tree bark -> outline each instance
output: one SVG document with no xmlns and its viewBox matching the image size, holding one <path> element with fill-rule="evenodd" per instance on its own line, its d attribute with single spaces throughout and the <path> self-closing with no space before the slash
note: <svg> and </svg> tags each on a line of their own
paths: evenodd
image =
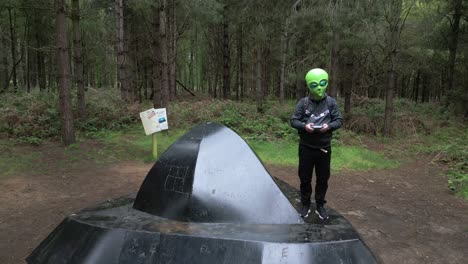
<svg viewBox="0 0 468 264">
<path fill-rule="evenodd" d="M 9 19 L 10 31 L 10 43 L 11 47 L 12 65 L 12 70 L 13 78 L 12 76 L 14 89 L 16 92 L 17 88 L 17 79 L 16 64 L 17 66 L 16 59 L 16 39 L 13 21 L 11 12 L 11 8 L 8 8 Z"/>
<path fill-rule="evenodd" d="M 390 39 L 388 44 L 389 46 L 390 57 L 388 72 L 387 76 L 386 97 L 385 113 L 384 122 L 384 128 L 383 130 L 384 136 L 389 136 L 392 130 L 393 116 L 393 100 L 395 84 L 395 69 L 397 61 L 398 50 L 400 34 L 400 29 L 403 25 L 400 23 L 401 19 L 402 5 L 402 0 L 395 0 L 391 2 L 390 12 L 389 31 Z"/>
<path fill-rule="evenodd" d="M 4 90 L 8 89 L 9 83 L 8 63 L 7 54 L 7 39 L 4 34 L 1 34 L 1 42 L 2 46 L 1 51 L 2 56 L 1 60 L 2 68 L 2 84 L 3 90 Z M 2 31 L 3 32 L 1 27 L 0 26 L 0 31 Z"/>
<path fill-rule="evenodd" d="M 42 47 L 42 43 L 40 35 L 40 31 L 36 27 L 35 34 L 36 42 L 36 46 L 37 50 L 36 51 L 36 55 L 37 71 L 39 87 L 40 91 L 44 91 L 46 88 L 46 80 L 45 67 L 44 56 L 41 50 L 39 49 Z"/>
<path fill-rule="evenodd" d="M 230 90 L 230 55 L 229 36 L 229 32 L 228 9 L 228 5 L 226 4 L 224 5 L 223 16 L 223 99 L 229 99 L 231 91 Z"/>
<path fill-rule="evenodd" d="M 56 87 L 57 79 L 56 63 L 53 62 L 56 61 L 56 58 L 54 58 L 54 54 L 51 52 L 50 51 L 47 61 L 48 63 L 46 64 L 48 68 L 47 73 L 48 71 L 47 78 L 47 90 L 50 91 L 54 91 Z"/>
<path fill-rule="evenodd" d="M 169 100 L 169 90 L 168 75 L 169 71 L 168 62 L 168 52 L 167 29 L 167 15 L 166 17 L 168 7 L 167 0 L 161 0 L 160 3 L 161 3 L 159 11 L 159 29 L 160 51 L 161 78 L 161 81 L 162 103 L 163 107 L 167 107 Z"/>
<path fill-rule="evenodd" d="M 405 98 L 406 94 L 406 90 L 407 86 L 406 79 L 407 81 L 408 77 L 407 75 L 403 75 L 400 79 L 400 86 L 399 95 L 397 95 L 401 98 Z"/>
<path fill-rule="evenodd" d="M 59 85 L 59 103 L 62 122 L 62 140 L 65 145 L 69 145 L 75 142 L 74 122 L 73 117 L 72 110 L 71 87 L 69 58 L 68 51 L 66 11 L 66 0 L 55 0 L 56 8 L 56 28 L 57 66 Z"/>
<path fill-rule="evenodd" d="M 427 74 L 423 74 L 422 79 L 422 90 L 421 103 L 424 103 L 428 101 L 429 88 L 428 85 L 428 78 Z"/>
<path fill-rule="evenodd" d="M 351 113 L 351 96 L 354 84 L 355 79 L 354 64 L 354 58 L 352 52 L 348 52 L 350 53 L 346 53 L 345 72 L 345 76 L 346 78 L 344 82 L 342 82 L 344 91 L 344 111 L 347 116 Z"/>
<path fill-rule="evenodd" d="M 329 92 L 332 97 L 336 98 L 338 93 L 338 88 L 340 83 L 340 79 L 339 74 L 340 66 L 339 43 L 340 39 L 339 37 L 339 33 L 335 31 L 331 34 L 333 34 L 332 38 L 333 40 L 331 44 L 332 45 L 331 49 L 330 60 L 330 90 Z"/>
<path fill-rule="evenodd" d="M 413 98 L 414 102 L 418 103 L 419 93 L 419 84 L 420 76 L 421 72 L 420 69 L 418 69 L 416 75 L 413 85 Z"/>
<path fill-rule="evenodd" d="M 460 19 L 462 15 L 462 0 L 453 0 L 454 11 L 453 18 L 453 23 L 451 23 L 451 32 L 449 40 L 449 48 L 448 71 L 448 92 L 452 91 L 454 79 L 454 73 L 456 57 L 458 44 L 458 38 L 460 27 Z"/>
<path fill-rule="evenodd" d="M 126 27 L 127 28 L 125 16 L 126 16 L 126 0 L 116 0 L 115 4 L 117 32 L 117 56 L 118 74 L 118 78 L 120 86 L 121 99 L 126 101 L 130 100 L 129 95 L 130 86 L 128 72 L 128 58 L 126 50 L 128 43 L 128 39 L 127 32 L 125 32 Z"/>
<path fill-rule="evenodd" d="M 294 50 L 296 59 L 300 61 L 295 64 L 296 79 L 295 86 L 295 96 L 296 100 L 298 100 L 304 96 L 308 90 L 305 83 L 304 77 L 306 73 L 304 71 L 304 67 L 303 63 L 299 60 L 300 56 L 302 56 L 304 49 L 304 41 L 305 41 L 302 37 L 298 37 L 300 38 L 296 40 L 295 50 Z"/>
<path fill-rule="evenodd" d="M 194 86 L 194 67 L 195 47 L 195 38 L 197 34 L 197 29 L 195 25 L 195 35 L 194 33 L 191 37 L 190 35 L 190 50 L 189 59 L 190 57 L 188 68 L 188 85 L 192 90 Z"/>
<path fill-rule="evenodd" d="M 280 73 L 279 94 L 279 101 L 282 106 L 284 103 L 284 94 L 285 76 L 286 60 L 288 49 L 288 36 L 289 18 L 286 18 L 285 23 L 285 24 L 281 38 L 281 60 Z"/>
<path fill-rule="evenodd" d="M 143 92 L 145 101 L 146 100 L 148 100 L 148 88 L 149 84 L 148 73 L 148 66 L 146 61 L 143 61 L 144 83 L 144 87 L 143 85 L 144 90 Z"/>
<path fill-rule="evenodd" d="M 263 103 L 263 97 L 262 76 L 262 52 L 261 48 L 257 48 L 256 53 L 256 94 L 257 112 L 262 113 L 264 112 Z"/>
<path fill-rule="evenodd" d="M 79 117 L 83 117 L 85 114 L 85 95 L 83 77 L 83 72 L 82 47 L 80 29 L 79 23 L 80 19 L 80 13 L 79 0 L 72 0 L 72 14 L 73 40 L 74 51 L 75 73 L 75 77 L 77 85 L 77 108 Z"/>
<path fill-rule="evenodd" d="M 29 94 L 31 89 L 30 74 L 30 63 L 31 59 L 29 46 L 28 41 L 28 37 L 26 37 L 25 40 L 24 48 L 26 55 L 26 61 L 25 59 L 26 65 L 26 74 L 24 80 L 26 83 L 27 91 Z M 29 35 L 29 24 L 28 27 L 28 34 L 26 35 Z"/>
<path fill-rule="evenodd" d="M 170 36 L 169 45 L 169 73 L 170 101 L 175 100 L 176 94 L 176 70 L 177 48 L 177 39 L 178 35 L 177 30 L 176 11 L 176 0 L 171 0 L 170 8 L 169 21 L 169 28 L 170 28 L 169 32 Z"/>
<path fill-rule="evenodd" d="M 242 23 L 240 26 L 240 35 L 238 45 L 239 66 L 239 78 L 240 88 L 239 86 L 240 92 L 240 100 L 242 103 L 244 96 L 244 73 L 243 54 L 243 32 Z"/>
<path fill-rule="evenodd" d="M 153 29 L 152 48 L 153 53 L 152 82 L 153 83 L 152 88 L 152 92 L 150 98 L 152 98 L 154 108 L 159 108 L 163 107 L 161 87 L 161 78 L 160 51 L 160 47 L 161 43 L 160 38 L 160 20 L 159 16 L 160 14 L 159 9 L 159 5 L 155 4 L 153 8 L 153 21 L 152 25 Z"/>
</svg>

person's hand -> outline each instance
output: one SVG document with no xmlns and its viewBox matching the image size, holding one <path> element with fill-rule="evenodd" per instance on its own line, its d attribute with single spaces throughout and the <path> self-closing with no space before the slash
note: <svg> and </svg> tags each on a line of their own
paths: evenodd
<svg viewBox="0 0 468 264">
<path fill-rule="evenodd" d="M 320 130 L 321 133 L 323 133 L 329 130 L 330 129 L 328 125 L 329 124 L 323 124 L 321 129 Z"/>
<path fill-rule="evenodd" d="M 314 131 L 313 125 L 315 124 L 311 123 L 308 123 L 310 124 L 306 124 L 305 129 L 308 133 L 313 133 Z"/>
</svg>

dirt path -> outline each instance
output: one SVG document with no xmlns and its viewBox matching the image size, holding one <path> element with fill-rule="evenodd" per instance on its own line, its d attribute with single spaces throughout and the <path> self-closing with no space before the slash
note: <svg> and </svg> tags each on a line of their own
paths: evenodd
<svg viewBox="0 0 468 264">
<path fill-rule="evenodd" d="M 441 175 L 443 171 L 430 162 L 432 157 L 425 156 L 408 163 L 397 169 L 366 172 L 353 172 L 332 176 L 328 195 L 329 205 L 343 214 L 355 227 L 373 251 L 387 263 L 464 263 L 468 257 L 468 203 L 448 193 L 445 180 Z M 24 263 L 24 259 L 41 240 L 67 215 L 81 208 L 90 206 L 108 199 L 137 191 L 151 165 L 137 162 L 126 162 L 106 167 L 97 167 L 90 164 L 82 164 L 81 169 L 65 170 L 51 170 L 47 173 L 39 175 L 25 175 L 0 178 L 0 263 L 6 264 Z M 275 176 L 280 178 L 295 186 L 299 186 L 295 168 L 268 166 L 269 171 Z"/>
</svg>

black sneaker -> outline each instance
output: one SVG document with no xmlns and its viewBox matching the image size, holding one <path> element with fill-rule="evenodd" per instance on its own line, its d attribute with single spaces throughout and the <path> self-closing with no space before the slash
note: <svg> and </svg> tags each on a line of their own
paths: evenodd
<svg viewBox="0 0 468 264">
<path fill-rule="evenodd" d="M 311 212 L 309 204 L 308 206 L 302 206 L 301 212 L 300 216 L 301 214 L 301 217 L 306 218 L 309 214 Z"/>
<path fill-rule="evenodd" d="M 329 218 L 328 214 L 323 205 L 318 205 L 315 211 L 315 212 L 319 217 L 320 219 L 325 220 Z"/>
</svg>

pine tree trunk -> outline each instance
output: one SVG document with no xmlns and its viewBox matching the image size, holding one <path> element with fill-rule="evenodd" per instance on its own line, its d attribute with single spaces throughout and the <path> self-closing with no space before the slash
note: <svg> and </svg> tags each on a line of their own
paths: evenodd
<svg viewBox="0 0 468 264">
<path fill-rule="evenodd" d="M 159 108 L 163 107 L 161 87 L 161 80 L 160 45 L 161 45 L 160 38 L 160 20 L 159 16 L 160 14 L 159 9 L 159 5 L 155 4 L 153 8 L 153 20 L 152 27 L 153 29 L 152 48 L 154 59 L 152 70 L 153 75 L 152 76 L 152 92 L 150 98 L 152 98 L 154 108 Z"/>
<path fill-rule="evenodd" d="M 194 40 L 197 33 L 197 28 L 195 28 L 195 34 L 193 34 L 190 38 L 190 50 L 189 59 L 190 57 L 188 68 L 188 82 L 187 82 L 190 89 L 193 89 L 194 85 L 194 64 L 195 50 L 194 52 L 195 46 L 195 40 Z"/>
<path fill-rule="evenodd" d="M 20 58 L 22 58 L 22 70 L 21 74 L 22 76 L 21 80 L 22 80 L 21 86 L 24 87 L 26 86 L 26 89 L 28 93 L 30 91 L 29 74 L 29 51 L 28 46 L 29 26 L 29 20 L 26 16 L 25 21 L 25 32 L 26 30 L 25 36 L 23 40 L 19 42 L 21 54 Z"/>
<path fill-rule="evenodd" d="M 88 68 L 89 68 L 89 78 L 90 86 L 94 88 L 96 88 L 96 70 L 97 70 L 95 58 L 92 60 L 91 60 L 90 64 Z M 126 81 L 127 83 L 127 87 L 129 86 L 128 83 L 128 77 L 127 77 Z M 128 98 L 129 98 L 128 94 L 128 90 L 126 91 L 127 97 Z M 125 68 L 128 69 L 128 66 Z M 126 76 L 128 76 L 128 73 L 127 74 Z M 127 61 L 127 59 L 124 60 Z"/>
<path fill-rule="evenodd" d="M 1 83 L 3 90 L 4 90 L 8 89 L 9 83 L 8 63 L 7 54 L 7 40 L 5 36 L 5 34 L 0 34 L 1 36 L 1 52 L 2 56 L 1 61 L 2 68 L 1 66 L 2 72 L 2 83 Z M 3 32 L 3 30 L 0 26 L 0 31 Z"/>
<path fill-rule="evenodd" d="M 167 11 L 167 0 L 161 0 L 160 3 L 161 3 L 159 11 L 159 22 L 160 20 L 159 29 L 160 50 L 161 72 L 161 81 L 162 103 L 163 107 L 167 107 L 169 100 L 169 89 L 168 76 L 169 72 L 168 61 L 168 52 L 167 29 L 167 15 L 166 17 Z"/>
<path fill-rule="evenodd" d="M 270 72 L 272 72 L 272 70 L 267 66 L 272 65 L 272 63 L 269 59 L 269 51 L 268 47 L 265 47 L 262 52 L 263 61 L 262 66 L 262 80 L 261 85 L 262 83 L 263 98 L 267 97 L 270 95 L 271 89 L 269 89 L 271 86 L 269 82 L 269 80 L 271 80 Z"/>
<path fill-rule="evenodd" d="M 345 76 L 346 74 L 346 65 L 347 61 L 343 58 L 340 57 L 337 63 L 338 63 L 338 72 L 339 72 L 336 80 L 335 81 L 337 84 L 337 95 L 339 94 L 340 96 L 344 95 L 345 91 L 345 88 L 344 88 L 346 84 L 345 81 L 347 77 Z"/>
<path fill-rule="evenodd" d="M 57 76 L 56 67 L 56 63 L 53 62 L 57 60 L 55 60 L 54 55 L 52 52 L 50 52 L 48 57 L 47 64 L 46 64 L 48 69 L 47 72 L 48 72 L 47 77 L 48 81 L 47 82 L 47 90 L 50 91 L 54 91 L 56 87 Z"/>
<path fill-rule="evenodd" d="M 399 95 L 398 95 L 400 98 L 404 98 L 406 94 L 406 83 L 407 75 L 403 75 L 401 79 L 400 77 L 400 86 Z"/>
<path fill-rule="evenodd" d="M 429 91 L 428 86 L 428 78 L 427 74 L 423 74 L 422 77 L 422 90 L 421 103 L 423 103 L 427 102 L 427 95 Z"/>
<path fill-rule="evenodd" d="M 143 69 L 144 73 L 144 93 L 143 91 L 145 100 L 148 100 L 148 88 L 149 84 L 148 73 L 148 66 L 146 62 L 142 62 L 144 63 Z"/>
<path fill-rule="evenodd" d="M 134 35 L 134 31 L 133 31 L 131 26 L 130 19 L 132 17 L 131 10 L 128 5 L 128 0 L 124 0 L 123 13 L 124 11 L 124 22 L 123 27 L 124 25 L 124 53 L 125 73 L 125 81 L 126 85 L 124 86 L 126 95 L 127 101 L 135 101 L 135 91 L 136 87 L 134 85 L 134 66 L 133 57 L 130 51 L 134 50 L 132 46 L 132 40 Z M 92 71 L 92 76 L 96 77 L 95 76 L 96 71 Z M 96 78 L 92 78 L 91 81 L 94 82 Z M 95 63 L 93 63 L 94 68 L 96 68 Z"/>
<path fill-rule="evenodd" d="M 240 25 L 240 34 L 238 46 L 239 66 L 239 71 L 240 77 L 239 75 L 240 88 L 239 86 L 240 92 L 240 100 L 242 103 L 244 96 L 244 73 L 243 54 L 243 32 L 242 25 Z"/>
<path fill-rule="evenodd" d="M 295 96 L 296 100 L 298 100 L 303 97 L 307 90 L 306 87 L 304 78 L 305 74 L 304 70 L 304 66 L 302 62 L 297 62 L 295 66 L 296 79 L 295 84 Z M 296 59 L 302 56 L 304 48 L 303 45 L 303 41 L 305 41 L 301 38 L 296 40 L 295 50 L 294 50 Z"/>
<path fill-rule="evenodd" d="M 12 75 L 14 89 L 16 92 L 17 88 L 17 79 L 16 64 L 17 66 L 16 57 L 16 39 L 13 21 L 12 19 L 11 8 L 8 8 L 9 19 L 10 31 L 10 43 L 11 47 L 12 65 Z"/>
<path fill-rule="evenodd" d="M 454 11 L 453 18 L 453 23 L 451 23 L 451 33 L 449 39 L 449 48 L 448 71 L 448 91 L 452 91 L 454 79 L 454 73 L 456 57 L 458 44 L 458 37 L 460 29 L 460 19 L 463 13 L 462 4 L 462 0 L 453 0 Z"/>
<path fill-rule="evenodd" d="M 235 100 L 238 101 L 239 101 L 239 63 L 237 60 L 234 65 L 235 69 L 234 68 L 235 74 L 235 81 L 234 85 L 235 93 Z M 238 56 L 237 59 L 238 61 Z"/>
<path fill-rule="evenodd" d="M 416 78 L 413 84 L 413 98 L 414 102 L 418 102 L 419 89 L 419 85 L 420 75 L 421 73 L 419 68 L 417 71 Z"/>
<path fill-rule="evenodd" d="M 216 99 L 218 96 L 217 92 L 218 90 L 219 75 L 217 69 L 215 72 L 214 86 L 213 89 L 213 97 Z"/>
<path fill-rule="evenodd" d="M 80 29 L 79 23 L 80 19 L 80 13 L 79 0 L 72 0 L 72 16 L 73 38 L 74 53 L 75 71 L 75 77 L 77 84 L 77 104 L 78 116 L 82 118 L 85 114 L 85 95 L 83 77 L 83 68 L 82 51 L 81 49 L 82 47 Z"/>
<path fill-rule="evenodd" d="M 36 53 L 35 53 L 32 51 L 30 51 L 30 68 L 31 66 L 30 72 L 31 70 L 30 80 L 32 88 L 33 88 L 37 87 L 38 83 L 38 77 L 37 62 L 37 58 Z"/>
<path fill-rule="evenodd" d="M 40 91 L 44 91 L 46 88 L 46 82 L 45 65 L 43 52 L 39 50 L 42 46 L 40 35 L 38 30 L 37 28 L 35 34 L 37 50 L 36 51 L 36 55 L 37 71 L 39 87 Z"/>
<path fill-rule="evenodd" d="M 133 90 L 133 96 L 135 102 L 137 99 L 140 104 L 142 101 L 141 84 L 140 86 L 141 80 L 141 63 L 138 55 L 140 52 L 139 40 L 135 37 L 133 41 L 135 46 L 133 50 L 133 60 L 134 64 L 133 69 L 133 78 L 132 76 L 134 89 Z"/>
<path fill-rule="evenodd" d="M 176 69 L 177 47 L 177 30 L 176 11 L 175 13 L 176 5 L 176 0 L 171 0 L 170 8 L 169 21 L 169 51 L 169 83 L 170 97 L 169 95 L 171 101 L 175 100 L 176 96 Z"/>
<path fill-rule="evenodd" d="M 340 37 L 339 39 L 339 34 L 335 31 L 334 30 L 332 39 L 333 39 L 332 43 L 330 59 L 330 71 L 329 69 L 330 75 L 330 90 L 329 92 L 332 97 L 336 98 L 338 93 L 338 89 L 340 82 L 340 64 L 339 45 Z"/>
<path fill-rule="evenodd" d="M 261 48 L 257 48 L 256 53 L 256 59 L 255 64 L 256 62 L 256 96 L 257 112 L 262 113 L 264 112 L 263 105 L 263 97 L 262 76 L 262 55 Z"/>
<path fill-rule="evenodd" d="M 128 60 L 126 56 L 126 46 L 128 41 L 127 32 L 124 31 L 127 27 L 125 22 L 126 10 L 125 6 L 126 6 L 125 0 L 116 0 L 115 5 L 116 14 L 117 36 L 117 58 L 118 72 L 118 76 L 120 87 L 121 99 L 127 101 L 129 100 L 129 93 L 128 66 Z"/>
<path fill-rule="evenodd" d="M 138 102 L 141 103 L 142 103 L 142 89 L 144 86 L 144 81 L 142 77 L 141 68 L 141 63 L 142 63 L 139 59 L 137 54 L 139 53 L 138 50 L 138 42 L 136 42 L 137 50 L 136 55 L 135 53 L 136 68 L 136 72 L 135 79 L 136 79 L 135 83 L 136 85 Z"/>
<path fill-rule="evenodd" d="M 394 94 L 395 78 L 395 74 L 394 69 L 391 69 L 388 74 L 387 76 L 388 78 L 387 82 L 386 99 L 385 109 L 384 126 L 384 130 L 383 132 L 385 136 L 389 136 L 392 130 L 391 128 L 393 115 L 393 98 Z"/>
<path fill-rule="evenodd" d="M 223 12 L 223 99 L 229 99 L 230 97 L 230 56 L 229 35 L 229 31 L 228 10 L 228 6 L 229 5 L 225 4 Z"/>
<path fill-rule="evenodd" d="M 411 100 L 410 93 L 410 84 L 414 71 L 412 71 L 408 77 L 406 79 L 404 87 L 405 87 L 404 92 L 404 98 L 409 99 L 407 100 Z"/>
<path fill-rule="evenodd" d="M 31 74 L 30 73 L 30 62 L 31 60 L 30 51 L 28 47 L 27 37 L 26 39 L 25 47 L 26 59 L 26 73 L 25 80 L 27 88 L 27 92 L 29 93 L 31 89 L 31 85 L 30 78 Z"/>
<path fill-rule="evenodd" d="M 345 98 L 344 107 L 344 111 L 347 116 L 351 113 L 351 96 L 354 84 L 355 79 L 354 64 L 354 59 L 352 54 L 347 54 L 346 58 L 345 67 L 345 71 L 344 73 L 346 78 L 343 83 L 342 81 L 344 92 L 344 100 Z"/>
<path fill-rule="evenodd" d="M 283 105 L 285 96 L 284 94 L 285 76 L 286 60 L 288 49 L 288 32 L 289 20 L 287 17 L 285 24 L 282 36 L 281 37 L 281 60 L 280 73 L 279 94 L 279 101 L 281 105 Z"/>
<path fill-rule="evenodd" d="M 402 0 L 396 0 L 391 3 L 389 18 L 390 16 L 389 27 L 390 40 L 388 44 L 389 46 L 390 57 L 389 66 L 387 78 L 386 95 L 385 115 L 384 120 L 384 128 L 383 130 L 384 136 L 389 136 L 392 130 L 393 116 L 393 100 L 395 84 L 395 69 L 397 61 L 398 50 L 400 34 L 401 20 L 400 18 L 402 10 Z"/>
<path fill-rule="evenodd" d="M 75 136 L 72 109 L 71 89 L 70 68 L 68 49 L 67 32 L 66 9 L 66 0 L 55 0 L 56 6 L 56 41 L 57 53 L 56 57 L 57 61 L 57 66 L 59 85 L 59 103 L 62 122 L 62 140 L 65 146 L 75 143 Z"/>
</svg>

